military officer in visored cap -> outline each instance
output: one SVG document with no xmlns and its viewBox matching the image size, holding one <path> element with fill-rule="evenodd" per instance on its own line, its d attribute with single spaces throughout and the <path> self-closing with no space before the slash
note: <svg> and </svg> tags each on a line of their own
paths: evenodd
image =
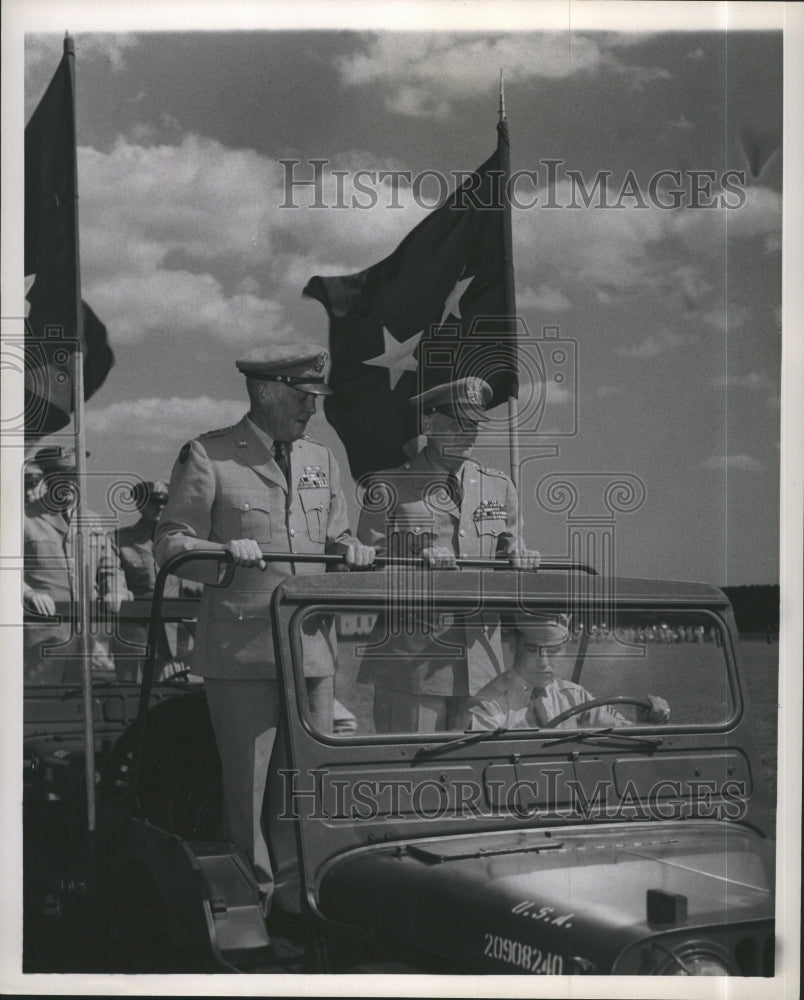
<svg viewBox="0 0 804 1000">
<path fill-rule="evenodd" d="M 411 405 L 418 410 L 421 431 L 428 441 L 422 452 L 396 469 L 376 473 L 367 479 L 357 536 L 380 553 L 421 558 L 432 568 L 454 568 L 458 557 L 513 557 L 520 567 L 537 568 L 540 553 L 527 549 L 522 539 L 517 497 L 512 481 L 504 472 L 482 466 L 472 459 L 472 451 L 493 394 L 490 385 L 479 377 L 466 377 L 433 388 L 411 399 Z M 502 652 L 498 617 L 488 614 L 482 636 L 478 628 L 466 633 L 460 624 L 442 632 L 435 643 L 411 642 L 409 635 L 383 636 L 381 647 L 376 646 L 388 622 L 381 618 L 368 644 L 380 652 L 365 656 L 357 679 L 374 685 L 374 722 L 378 732 L 431 731 L 456 728 L 465 710 L 466 700 L 502 670 Z M 466 654 L 452 655 L 447 651 L 464 649 Z"/>
<path fill-rule="evenodd" d="M 514 662 L 510 669 L 487 684 L 468 704 L 468 729 L 487 730 L 499 728 L 539 728 L 569 708 L 592 700 L 596 696 L 561 674 L 573 671 L 575 658 L 564 655 L 569 636 L 568 616 L 520 612 L 513 624 L 515 644 Z M 627 726 L 634 725 L 612 706 L 599 706 L 570 717 L 557 725 L 557 729 L 589 727 Z M 662 697 L 648 695 L 651 706 L 638 709 L 637 723 L 665 724 L 670 719 L 670 707 Z"/>
<path fill-rule="evenodd" d="M 229 588 L 203 589 L 192 659 L 193 672 L 204 677 L 210 713 L 223 766 L 224 806 L 230 836 L 238 850 L 251 864 L 268 908 L 274 889 L 272 862 L 260 824 L 260 811 L 280 714 L 269 600 L 275 588 L 287 575 L 323 572 L 323 566 L 312 563 L 265 563 L 261 552 L 342 553 L 349 568 L 366 568 L 374 559 L 374 549 L 358 542 L 350 532 L 338 467 L 329 449 L 303 435 L 319 396 L 331 393 L 324 376 L 327 355 L 318 346 L 300 343 L 283 343 L 255 351 L 236 362 L 245 377 L 251 409 L 235 426 L 207 433 L 184 445 L 173 468 L 168 499 L 156 531 L 156 556 L 161 564 L 176 553 L 215 549 L 229 551 L 237 567 Z M 302 635 L 309 710 L 318 730 L 331 731 L 333 710 L 334 638 L 331 623 L 323 620 Z M 206 583 L 216 576 L 215 562 L 183 566 L 182 573 Z M 276 855 L 285 839 L 269 805 L 269 836 Z M 292 908 L 297 900 L 280 901 Z M 275 856 L 280 868 L 287 859 Z"/>
</svg>

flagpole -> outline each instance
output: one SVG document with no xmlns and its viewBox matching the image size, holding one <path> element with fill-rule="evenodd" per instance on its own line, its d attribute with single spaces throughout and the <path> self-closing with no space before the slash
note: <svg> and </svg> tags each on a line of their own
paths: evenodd
<svg viewBox="0 0 804 1000">
<path fill-rule="evenodd" d="M 508 181 L 510 173 L 510 147 L 505 106 L 503 70 L 500 69 L 498 140 L 500 155 L 501 181 L 501 197 L 503 201 L 503 280 L 504 314 L 511 327 L 510 332 L 514 339 L 515 349 L 518 331 L 512 241 L 511 208 L 508 187 Z M 519 486 L 519 447 L 517 433 L 518 409 L 518 398 L 513 395 L 508 397 L 508 422 L 510 475 L 515 488 Z"/>
<path fill-rule="evenodd" d="M 77 624 L 82 671 L 82 686 L 84 721 L 84 742 L 87 824 L 90 865 L 90 878 L 94 873 L 94 837 L 96 824 L 94 716 L 92 694 L 92 653 L 90 629 L 90 610 L 94 592 L 93 567 L 96 561 L 88 543 L 91 536 L 86 516 L 86 488 L 87 484 L 84 418 L 84 327 L 81 288 L 78 213 L 77 135 L 75 113 L 75 52 L 73 39 L 67 33 L 64 40 L 64 54 L 68 59 L 71 93 L 71 131 L 73 158 L 73 217 L 75 276 L 75 325 L 77 346 L 72 355 L 72 372 L 76 475 L 78 486 L 78 497 L 75 511 L 77 535 L 74 557 L 78 562 Z"/>
</svg>

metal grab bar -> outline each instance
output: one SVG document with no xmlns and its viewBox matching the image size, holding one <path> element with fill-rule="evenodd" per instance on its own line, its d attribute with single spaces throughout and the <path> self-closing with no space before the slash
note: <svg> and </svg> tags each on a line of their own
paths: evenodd
<svg viewBox="0 0 804 1000">
<path fill-rule="evenodd" d="M 165 585 L 168 577 L 176 574 L 176 570 L 187 563 L 217 561 L 223 568 L 223 573 L 216 582 L 204 586 L 225 587 L 231 583 L 236 567 L 233 557 L 226 549 L 214 550 L 200 548 L 172 556 L 160 567 L 154 585 L 147 637 L 147 655 L 143 669 L 136 725 L 137 729 L 135 758 L 132 763 L 131 782 L 129 786 L 129 807 L 133 806 L 138 784 L 140 763 L 145 733 L 144 721 L 149 705 L 156 667 L 157 637 L 160 625 L 163 620 L 161 612 Z M 265 562 L 284 562 L 317 563 L 327 566 L 346 565 L 345 555 L 322 553 L 271 553 L 261 553 Z M 514 564 L 516 557 L 502 559 L 464 558 L 455 559 L 457 568 L 500 569 L 521 569 Z M 590 575 L 597 575 L 597 570 L 585 564 L 567 561 L 542 563 L 538 569 L 542 571 L 582 572 Z M 422 568 L 426 564 L 422 558 L 395 557 L 377 557 L 371 568 L 405 566 Z"/>
</svg>

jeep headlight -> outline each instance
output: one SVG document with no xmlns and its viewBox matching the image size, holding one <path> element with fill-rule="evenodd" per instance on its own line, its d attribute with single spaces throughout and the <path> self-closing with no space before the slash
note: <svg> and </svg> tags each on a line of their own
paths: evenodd
<svg viewBox="0 0 804 1000">
<path fill-rule="evenodd" d="M 699 955 L 692 958 L 688 958 L 683 961 L 686 969 L 678 968 L 666 974 L 680 976 L 684 975 L 699 976 L 718 976 L 722 975 L 726 976 L 731 974 L 727 966 L 714 956 Z"/>
<path fill-rule="evenodd" d="M 714 944 L 707 942 L 696 942 L 678 945 L 674 947 L 661 946 L 661 950 L 664 954 L 664 960 L 659 963 L 653 971 L 653 975 L 682 976 L 731 976 L 740 974 L 727 954 Z"/>
</svg>

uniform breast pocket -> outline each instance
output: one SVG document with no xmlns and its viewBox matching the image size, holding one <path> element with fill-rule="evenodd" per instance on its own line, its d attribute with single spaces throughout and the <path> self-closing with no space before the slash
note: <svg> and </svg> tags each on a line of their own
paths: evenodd
<svg viewBox="0 0 804 1000">
<path fill-rule="evenodd" d="M 25 540 L 25 554 L 34 557 L 41 559 L 45 559 L 51 557 L 63 556 L 64 552 L 62 544 L 57 540 L 52 537 L 44 535 L 28 535 Z"/>
<path fill-rule="evenodd" d="M 311 540 L 317 542 L 326 542 L 329 517 L 330 495 L 328 488 L 309 488 L 299 490 L 300 503 L 304 511 L 307 525 L 308 534 Z"/>
<path fill-rule="evenodd" d="M 474 522 L 478 538 L 481 556 L 492 556 L 496 553 L 500 536 L 505 529 L 506 523 L 504 520 L 495 518 L 482 518 Z"/>
<path fill-rule="evenodd" d="M 221 508 L 222 536 L 228 539 L 250 538 L 255 540 L 260 544 L 269 544 L 272 537 L 272 517 L 264 493 L 239 491 L 224 496 Z"/>
<path fill-rule="evenodd" d="M 424 502 L 412 502 L 399 505 L 392 515 L 389 552 L 394 555 L 417 557 L 421 554 L 421 550 L 433 544 L 437 533 L 434 514 Z"/>
</svg>

